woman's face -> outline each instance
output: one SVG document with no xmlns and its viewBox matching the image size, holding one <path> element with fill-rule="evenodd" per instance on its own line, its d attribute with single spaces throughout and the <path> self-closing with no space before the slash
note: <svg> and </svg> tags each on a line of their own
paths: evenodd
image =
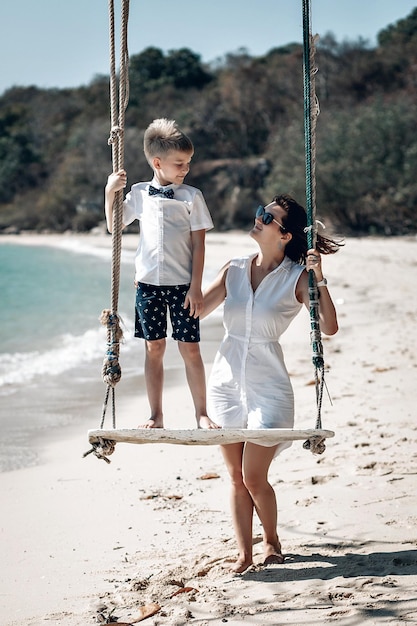
<svg viewBox="0 0 417 626">
<path fill-rule="evenodd" d="M 270 212 L 278 222 L 282 225 L 283 225 L 283 219 L 286 214 L 286 211 L 274 201 L 265 206 L 265 210 L 266 212 Z"/>
<path fill-rule="evenodd" d="M 272 202 L 265 206 L 262 213 L 258 209 L 251 235 L 255 236 L 259 233 L 264 233 L 263 237 L 274 239 L 281 238 L 282 234 L 283 234 L 281 228 L 283 224 L 282 220 L 285 212 L 276 202 Z"/>
</svg>

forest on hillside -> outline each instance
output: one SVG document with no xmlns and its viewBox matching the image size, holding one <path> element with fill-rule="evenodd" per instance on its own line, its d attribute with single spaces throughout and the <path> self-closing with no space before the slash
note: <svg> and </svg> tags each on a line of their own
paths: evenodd
<svg viewBox="0 0 417 626">
<path fill-rule="evenodd" d="M 130 91 L 125 126 L 125 165 L 129 184 L 152 177 L 142 149 L 144 128 L 156 117 L 174 118 L 191 137 L 196 148 L 191 171 L 185 181 L 203 190 L 217 230 L 247 228 L 253 219 L 254 208 L 280 193 L 289 193 L 305 204 L 305 183 L 302 45 L 297 43 L 272 49 L 262 57 L 252 57 L 243 49 L 228 55 L 215 65 L 203 65 L 200 56 L 187 48 L 165 52 L 153 47 L 129 58 Z M 330 225 L 332 231 L 346 235 L 398 235 L 417 232 L 417 7 L 408 17 L 380 31 L 375 48 L 363 40 L 338 42 L 330 32 L 319 38 L 316 55 L 316 91 L 321 106 L 317 126 L 317 217 Z M 35 86 L 10 88 L 0 96 L 0 233 L 27 230 L 61 232 L 68 230 L 89 231 L 103 222 L 103 188 L 112 167 L 108 140 L 110 127 L 109 76 L 96 76 L 89 85 L 73 89 L 40 89 Z"/>
</svg>

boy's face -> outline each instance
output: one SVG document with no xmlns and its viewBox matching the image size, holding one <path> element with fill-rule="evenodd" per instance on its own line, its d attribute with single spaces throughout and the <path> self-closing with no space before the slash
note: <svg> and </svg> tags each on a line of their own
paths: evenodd
<svg viewBox="0 0 417 626">
<path fill-rule="evenodd" d="M 164 186 L 170 184 L 182 184 L 186 175 L 188 174 L 190 168 L 190 164 L 193 154 L 192 152 L 185 152 L 172 150 L 161 157 L 154 157 L 152 164 L 155 176 L 157 179 L 160 185 Z"/>
</svg>

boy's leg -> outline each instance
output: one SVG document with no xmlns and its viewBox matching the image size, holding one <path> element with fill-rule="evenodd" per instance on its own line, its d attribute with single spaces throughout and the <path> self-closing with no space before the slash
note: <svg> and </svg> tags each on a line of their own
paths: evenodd
<svg viewBox="0 0 417 626">
<path fill-rule="evenodd" d="M 187 380 L 193 400 L 198 428 L 220 428 L 207 416 L 206 399 L 206 385 L 204 364 L 201 357 L 199 343 L 191 342 L 184 342 L 178 341 L 178 347 L 181 355 L 184 361 Z"/>
<path fill-rule="evenodd" d="M 186 376 L 193 400 L 195 409 L 197 424 L 199 428 L 220 428 L 207 416 L 206 399 L 206 386 L 204 365 L 201 357 L 199 344 L 200 336 L 198 318 L 190 317 L 189 310 L 184 309 L 184 303 L 185 297 L 189 289 L 189 285 L 179 285 L 170 289 L 167 293 L 166 303 L 169 308 L 172 326 L 172 337 L 177 341 L 179 350 L 185 364 Z"/>
<path fill-rule="evenodd" d="M 163 365 L 163 360 L 165 352 L 166 342 L 165 338 L 152 341 L 145 341 L 145 379 L 149 404 L 150 404 L 151 416 L 145 423 L 139 426 L 141 428 L 163 428 L 163 414 L 162 399 L 164 374 Z"/>
<path fill-rule="evenodd" d="M 135 337 L 145 339 L 145 380 L 151 413 L 150 418 L 143 424 L 138 427 L 144 428 L 163 428 L 163 419 L 162 396 L 164 377 L 163 365 L 166 343 L 166 305 L 163 300 L 164 296 L 163 289 L 157 286 L 138 283 L 136 297 L 135 326 Z"/>
</svg>

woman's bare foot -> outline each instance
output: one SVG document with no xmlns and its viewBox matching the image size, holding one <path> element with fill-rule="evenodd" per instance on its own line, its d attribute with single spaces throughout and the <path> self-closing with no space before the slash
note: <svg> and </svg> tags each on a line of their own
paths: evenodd
<svg viewBox="0 0 417 626">
<path fill-rule="evenodd" d="M 234 565 L 230 568 L 230 571 L 234 573 L 242 573 L 246 571 L 253 563 L 254 562 L 250 559 L 251 560 L 238 559 Z"/>
<path fill-rule="evenodd" d="M 206 429 L 220 429 L 221 427 L 219 426 L 214 422 L 206 415 L 202 415 L 197 421 L 198 425 L 199 428 Z"/>
<path fill-rule="evenodd" d="M 263 565 L 268 566 L 266 565 L 278 564 L 280 565 L 284 563 L 285 557 L 280 553 L 275 553 L 277 554 L 272 554 L 265 558 Z"/>
<path fill-rule="evenodd" d="M 162 428 L 164 427 L 163 422 L 163 418 L 162 416 L 160 417 L 152 417 L 147 420 L 148 421 L 143 424 L 138 426 L 138 428 L 150 429 L 151 428 Z"/>
<path fill-rule="evenodd" d="M 264 544 L 264 565 L 280 564 L 284 564 L 284 557 L 281 551 L 281 546 L 279 542 L 275 545 L 268 543 Z"/>
</svg>

